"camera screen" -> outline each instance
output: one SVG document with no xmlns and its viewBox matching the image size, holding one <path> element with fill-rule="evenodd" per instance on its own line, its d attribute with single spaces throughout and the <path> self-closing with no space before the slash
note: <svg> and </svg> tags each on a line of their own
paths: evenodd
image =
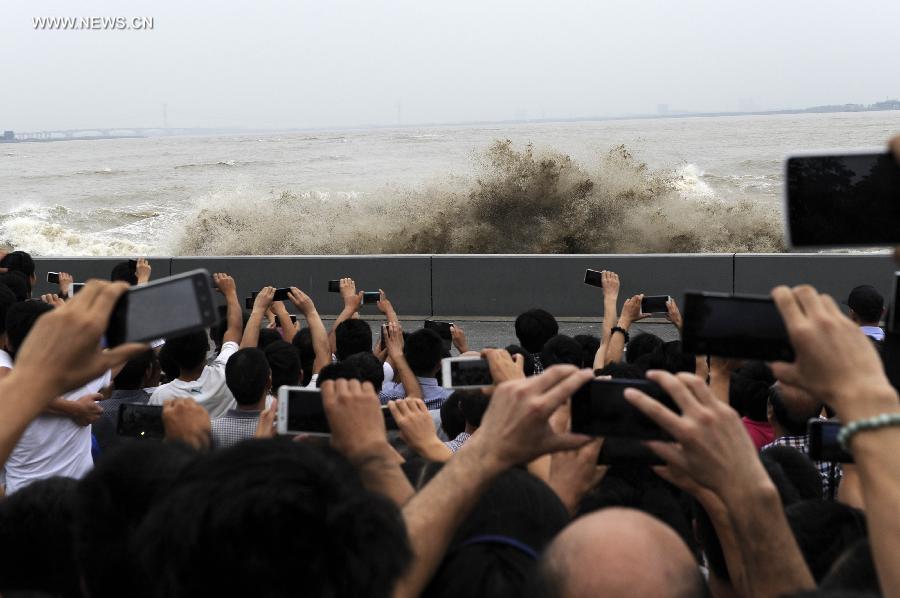
<svg viewBox="0 0 900 598">
<path fill-rule="evenodd" d="M 118 435 L 142 438 L 164 438 L 165 432 L 162 417 L 162 407 L 151 405 L 123 404 L 119 406 L 117 431 Z"/>
<path fill-rule="evenodd" d="M 289 432 L 330 433 L 330 428 L 324 410 L 320 390 L 297 390 L 290 392 L 288 396 L 287 419 L 287 428 Z"/>
<path fill-rule="evenodd" d="M 194 279 L 190 278 L 183 278 L 168 284 L 151 285 L 133 288 L 127 295 L 127 318 L 126 329 L 127 341 L 142 341 L 165 337 L 170 332 L 185 329 L 203 324 L 203 320 L 196 296 Z"/>
<path fill-rule="evenodd" d="M 476 386 L 490 386 L 493 382 L 488 363 L 485 359 L 463 359 L 456 361 L 450 361 L 451 382 L 453 387 Z"/>
<path fill-rule="evenodd" d="M 637 388 L 677 412 L 677 407 L 667 395 L 654 383 L 644 380 L 636 380 L 615 379 L 613 380 L 593 380 L 584 385 L 572 396 L 572 432 L 596 436 L 603 436 L 669 440 L 669 435 L 624 398 L 624 390 L 630 387 Z"/>
</svg>

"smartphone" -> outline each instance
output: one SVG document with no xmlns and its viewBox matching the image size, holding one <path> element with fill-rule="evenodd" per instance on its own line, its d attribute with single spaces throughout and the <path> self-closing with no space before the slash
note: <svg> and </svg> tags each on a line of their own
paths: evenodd
<svg viewBox="0 0 900 598">
<path fill-rule="evenodd" d="M 111 347 L 128 342 L 144 342 L 164 338 L 175 337 L 213 326 L 218 322 L 217 308 L 208 272 L 204 269 L 198 269 L 189 272 L 156 280 L 145 285 L 132 287 L 119 299 L 110 317 L 105 337 L 107 346 Z"/>
<path fill-rule="evenodd" d="M 590 269 L 585 270 L 584 284 L 602 288 L 602 272 Z"/>
<path fill-rule="evenodd" d="M 369 292 L 363 292 L 363 304 L 376 304 L 380 301 L 381 293 L 378 291 L 373 291 Z"/>
<path fill-rule="evenodd" d="M 136 271 L 137 267 L 137 260 L 135 259 L 129 259 L 128 261 L 128 265 L 129 269 L 133 272 Z"/>
<path fill-rule="evenodd" d="M 60 279 L 59 277 L 59 273 L 57 272 L 48 272 L 47 275 L 47 283 L 55 284 L 59 284 Z"/>
<path fill-rule="evenodd" d="M 461 389 L 474 389 L 492 385 L 493 381 L 487 360 L 477 357 L 453 357 L 442 359 L 442 384 L 444 388 Z"/>
<path fill-rule="evenodd" d="M 387 325 L 388 324 L 381 324 L 381 334 L 379 343 L 380 349 L 382 351 L 386 349 Z"/>
<path fill-rule="evenodd" d="M 283 301 L 289 299 L 290 288 L 277 288 L 273 297 L 273 301 Z M 245 303 L 246 309 L 252 309 L 254 305 L 255 300 L 259 293 L 259 291 L 253 291 L 250 297 L 246 299 Z"/>
<path fill-rule="evenodd" d="M 278 399 L 277 429 L 279 434 L 296 434 L 300 433 L 312 436 L 330 436 L 330 428 L 325 414 L 320 390 L 301 387 L 293 387 L 283 386 L 279 388 Z"/>
<path fill-rule="evenodd" d="M 86 283 L 77 283 L 73 282 L 70 289 L 69 294 L 70 292 L 70 297 L 79 292 L 83 289 Z"/>
<path fill-rule="evenodd" d="M 604 439 L 603 445 L 599 454 L 597 463 L 601 465 L 633 466 L 640 465 L 648 466 L 663 465 L 667 463 L 644 444 L 643 440 L 635 438 L 621 437 L 610 437 Z"/>
<path fill-rule="evenodd" d="M 668 312 L 668 303 L 671 297 L 667 295 L 660 295 L 658 296 L 645 296 L 641 302 L 641 312 L 645 314 L 666 313 Z"/>
<path fill-rule="evenodd" d="M 161 439 L 166 435 L 162 417 L 163 406 L 124 403 L 119 406 L 117 422 L 117 434 L 121 436 Z"/>
<path fill-rule="evenodd" d="M 340 293 L 340 280 L 330 280 L 328 283 L 328 292 L 333 293 Z"/>
<path fill-rule="evenodd" d="M 424 320 L 424 328 L 433 330 L 442 338 L 445 353 L 449 353 L 452 347 L 452 335 L 451 328 L 454 324 L 450 322 L 428 320 Z"/>
<path fill-rule="evenodd" d="M 886 152 L 872 151 L 846 154 L 790 156 L 786 161 L 784 207 L 787 244 L 794 248 L 826 248 L 856 246 L 893 246 L 900 243 L 900 165 L 892 155 Z"/>
<path fill-rule="evenodd" d="M 624 398 L 624 391 L 628 388 L 637 388 L 676 413 L 681 412 L 672 399 L 656 384 L 648 380 L 632 379 L 610 379 L 608 380 L 592 380 L 581 387 L 571 398 L 571 420 L 572 432 L 594 436 L 613 437 L 622 437 L 641 440 L 671 440 L 671 436 Z"/>
<path fill-rule="evenodd" d="M 841 423 L 837 421 L 813 418 L 808 421 L 809 456 L 812 461 L 819 461 L 843 463 L 854 463 L 853 456 L 842 448 L 837 439 L 839 433 L 842 427 Z"/>
<path fill-rule="evenodd" d="M 900 313 L 898 313 L 898 305 L 900 305 L 900 271 L 894 273 L 892 300 L 890 305 L 887 326 L 887 331 L 895 334 L 900 333 L 900 321 L 898 321 L 898 317 L 900 317 Z"/>
<path fill-rule="evenodd" d="M 396 422 L 388 406 L 385 405 L 381 407 L 384 418 L 386 430 L 391 431 L 396 431 L 400 429 Z"/>
<path fill-rule="evenodd" d="M 690 292 L 685 294 L 682 337 L 683 349 L 686 353 L 769 361 L 793 361 L 794 353 L 781 315 L 772 299 L 767 297 Z"/>
</svg>

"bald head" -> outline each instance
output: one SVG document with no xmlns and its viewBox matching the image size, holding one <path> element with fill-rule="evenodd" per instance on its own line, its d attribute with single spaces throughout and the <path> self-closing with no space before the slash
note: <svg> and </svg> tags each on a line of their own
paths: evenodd
<svg viewBox="0 0 900 598">
<path fill-rule="evenodd" d="M 608 508 L 577 519 L 558 535 L 544 554 L 541 564 L 545 578 L 554 589 L 552 594 L 564 598 L 575 598 L 631 596 L 649 596 L 686 598 L 705 595 L 705 585 L 696 561 L 683 541 L 671 528 L 645 513 L 633 509 Z"/>
</svg>

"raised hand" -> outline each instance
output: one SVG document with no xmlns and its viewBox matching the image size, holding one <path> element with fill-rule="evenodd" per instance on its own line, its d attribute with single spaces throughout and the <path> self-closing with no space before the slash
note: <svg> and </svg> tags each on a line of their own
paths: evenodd
<svg viewBox="0 0 900 598">
<path fill-rule="evenodd" d="M 296 287 L 291 287 L 289 294 L 289 299 L 301 313 L 305 316 L 308 314 L 317 311 L 314 303 L 310 297 L 302 291 Z"/>
<path fill-rule="evenodd" d="M 150 279 L 152 269 L 148 260 L 144 258 L 137 258 L 136 273 L 137 284 L 146 284 Z"/>
<path fill-rule="evenodd" d="M 437 436 L 434 421 L 423 400 L 419 398 L 407 398 L 388 402 L 388 407 L 398 426 L 404 441 L 417 453 L 430 461 L 444 462 L 452 456 L 452 452 Z"/>
<path fill-rule="evenodd" d="M 667 310 L 667 318 L 680 332 L 683 328 L 683 318 L 677 303 L 674 298 L 670 297 L 666 304 Z"/>
<path fill-rule="evenodd" d="M 272 304 L 275 292 L 275 287 L 267 286 L 261 289 L 256 296 L 253 306 L 253 310 L 263 314 L 267 312 Z"/>
<path fill-rule="evenodd" d="M 59 291 L 59 295 L 63 297 L 68 297 L 74 281 L 72 275 L 68 273 L 64 272 L 59 272 L 59 281 L 58 285 Z"/>
<path fill-rule="evenodd" d="M 236 294 L 236 285 L 234 279 L 229 275 L 225 273 L 213 273 L 213 280 L 218 290 L 224 295 Z"/>
<path fill-rule="evenodd" d="M 467 338 L 462 328 L 455 324 L 450 327 L 452 342 L 460 354 L 468 352 L 469 348 Z"/>
<path fill-rule="evenodd" d="M 209 414 L 204 408 L 191 398 L 176 398 L 164 402 L 162 416 L 165 432 L 165 440 L 180 441 L 198 450 L 204 450 L 209 448 L 211 440 L 211 426 Z"/>
<path fill-rule="evenodd" d="M 605 270 L 601 272 L 602 289 L 603 289 L 604 298 L 610 298 L 617 299 L 620 288 L 620 280 L 618 274 L 614 272 Z"/>
</svg>

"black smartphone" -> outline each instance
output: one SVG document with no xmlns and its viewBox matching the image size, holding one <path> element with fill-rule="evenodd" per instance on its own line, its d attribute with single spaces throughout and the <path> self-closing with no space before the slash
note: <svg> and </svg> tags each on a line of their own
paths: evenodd
<svg viewBox="0 0 900 598">
<path fill-rule="evenodd" d="M 641 312 L 645 314 L 666 313 L 668 312 L 668 302 L 671 296 L 665 295 L 660 295 L 656 296 L 644 296 L 641 302 Z"/>
<path fill-rule="evenodd" d="M 571 398 L 571 418 L 572 432 L 594 436 L 613 437 L 624 437 L 642 440 L 671 440 L 671 437 L 652 420 L 647 417 L 624 398 L 624 391 L 628 388 L 636 388 L 658 401 L 676 413 L 681 412 L 672 399 L 656 384 L 648 380 L 632 379 L 612 379 L 610 380 L 592 380 L 581 387 Z"/>
<path fill-rule="evenodd" d="M 284 288 L 277 288 L 273 297 L 273 301 L 284 301 L 289 299 L 290 287 Z M 252 309 L 256 298 L 260 291 L 253 291 L 250 297 L 246 299 L 245 303 L 246 309 Z"/>
<path fill-rule="evenodd" d="M 117 422 L 117 434 L 125 437 L 162 439 L 166 435 L 162 417 L 163 406 L 124 403 L 119 406 Z"/>
<path fill-rule="evenodd" d="M 792 156 L 786 160 L 784 208 L 787 242 L 793 248 L 818 248 L 860 246 L 892 246 L 900 244 L 900 165 L 892 155 L 886 152 L 828 155 Z"/>
<path fill-rule="evenodd" d="M 819 461 L 845 463 L 854 463 L 853 456 L 842 448 L 837 439 L 842 426 L 841 422 L 814 418 L 808 421 L 809 456 L 812 461 Z"/>
<path fill-rule="evenodd" d="M 889 310 L 887 326 L 888 331 L 895 334 L 900 333 L 900 321 L 898 321 L 898 317 L 900 317 L 900 310 L 897 309 L 900 307 L 900 271 L 894 273 L 892 299 Z"/>
<path fill-rule="evenodd" d="M 643 443 L 640 439 L 624 437 L 610 437 L 604 439 L 603 445 L 599 454 L 597 463 L 603 465 L 631 466 L 640 465 L 648 466 L 663 465 L 667 463 Z"/>
<path fill-rule="evenodd" d="M 81 291 L 84 287 L 86 283 L 77 283 L 73 282 L 71 285 L 70 292 L 70 296 L 71 296 Z"/>
<path fill-rule="evenodd" d="M 340 292 L 340 280 L 330 280 L 328 283 L 328 292 L 332 293 L 336 293 Z"/>
<path fill-rule="evenodd" d="M 60 279 L 59 277 L 59 273 L 57 272 L 48 272 L 47 275 L 47 283 L 55 284 L 59 284 Z"/>
<path fill-rule="evenodd" d="M 686 353 L 769 361 L 793 361 L 794 353 L 781 315 L 771 298 L 755 296 L 689 292 L 685 294 L 682 337 L 683 349 Z"/>
<path fill-rule="evenodd" d="M 433 330 L 442 338 L 445 353 L 449 353 L 452 347 L 452 335 L 451 328 L 454 324 L 450 322 L 428 320 L 424 320 L 424 328 Z"/>
<path fill-rule="evenodd" d="M 385 423 L 386 430 L 391 431 L 396 431 L 400 429 L 390 410 L 387 405 L 381 407 Z"/>
<path fill-rule="evenodd" d="M 444 388 L 461 389 L 473 389 L 493 385 L 493 380 L 487 360 L 477 357 L 453 357 L 442 359 L 442 384 Z"/>
<path fill-rule="evenodd" d="M 368 292 L 363 292 L 363 304 L 376 304 L 380 301 L 381 293 L 378 291 L 372 291 Z"/>
<path fill-rule="evenodd" d="M 602 288 L 602 272 L 590 269 L 585 270 L 584 284 Z"/>
<path fill-rule="evenodd" d="M 218 314 L 208 272 L 202 268 L 185 273 L 156 280 L 145 285 L 131 287 L 118 301 L 112 312 L 106 332 L 106 346 L 112 347 L 127 342 L 142 342 L 178 336 L 213 326 L 218 320 Z"/>
<path fill-rule="evenodd" d="M 133 272 L 136 271 L 137 267 L 137 260 L 135 259 L 129 259 L 128 261 L 128 265 L 129 269 Z"/>
</svg>

